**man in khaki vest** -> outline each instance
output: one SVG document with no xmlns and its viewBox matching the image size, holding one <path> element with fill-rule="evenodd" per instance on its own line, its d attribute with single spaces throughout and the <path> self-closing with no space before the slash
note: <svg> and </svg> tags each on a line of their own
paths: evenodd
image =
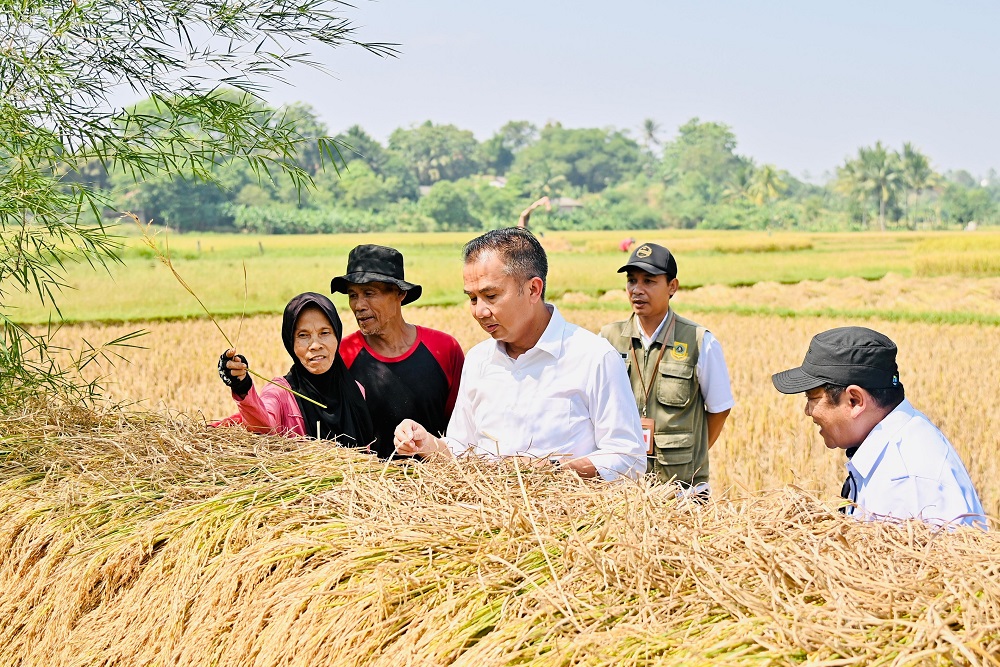
<svg viewBox="0 0 1000 667">
<path fill-rule="evenodd" d="M 676 260 L 666 247 L 646 242 L 636 247 L 625 266 L 618 270 L 627 274 L 626 287 L 633 312 L 628 320 L 612 323 L 602 328 L 601 333 L 618 351 L 627 367 L 634 395 L 641 418 L 647 453 L 647 473 L 654 473 L 659 482 L 674 480 L 705 497 L 708 493 L 709 450 L 719 436 L 734 402 L 727 368 L 720 343 L 702 326 L 676 315 L 670 307 L 670 300 L 679 287 Z"/>
</svg>

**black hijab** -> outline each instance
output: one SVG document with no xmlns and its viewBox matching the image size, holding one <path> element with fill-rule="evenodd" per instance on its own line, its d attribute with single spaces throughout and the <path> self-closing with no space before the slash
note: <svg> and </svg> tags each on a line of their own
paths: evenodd
<svg viewBox="0 0 1000 667">
<path fill-rule="evenodd" d="M 349 373 L 339 351 L 339 344 L 342 339 L 343 325 L 335 307 L 328 297 L 317 293 L 307 292 L 292 298 L 286 306 L 283 315 L 281 334 L 284 345 L 294 362 L 288 374 L 284 376 L 293 390 L 325 405 L 325 409 L 309 401 L 296 397 L 304 419 L 307 435 L 314 438 L 337 439 L 342 445 L 365 448 L 374 440 L 372 423 L 365 401 L 357 384 Z M 297 322 L 302 312 L 311 307 L 319 309 L 330 321 L 338 342 L 338 348 L 331 367 L 327 372 L 317 375 L 310 372 L 302 365 L 294 351 L 294 335 Z"/>
</svg>

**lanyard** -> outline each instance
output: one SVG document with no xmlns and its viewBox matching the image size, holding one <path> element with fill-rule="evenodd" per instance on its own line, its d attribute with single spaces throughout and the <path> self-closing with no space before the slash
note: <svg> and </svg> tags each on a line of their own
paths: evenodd
<svg viewBox="0 0 1000 667">
<path fill-rule="evenodd" d="M 655 380 L 656 371 L 652 374 L 648 387 L 642 375 L 641 365 L 639 364 L 634 345 L 631 348 L 633 360 L 635 364 L 638 377 L 641 386 L 644 393 L 644 400 L 642 412 L 642 417 L 646 418 L 648 403 Z M 665 341 L 671 340 L 675 322 L 672 311 L 669 311 L 669 322 L 666 324 L 667 328 L 663 335 L 663 342 L 655 364 L 653 369 L 658 369 L 661 360 L 667 346 Z M 642 323 L 636 322 L 637 327 Z"/>
</svg>

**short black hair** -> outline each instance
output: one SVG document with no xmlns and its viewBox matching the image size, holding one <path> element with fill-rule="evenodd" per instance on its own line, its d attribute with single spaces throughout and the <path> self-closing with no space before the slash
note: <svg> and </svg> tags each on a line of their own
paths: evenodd
<svg viewBox="0 0 1000 667">
<path fill-rule="evenodd" d="M 875 389 L 862 387 L 867 393 L 871 395 L 875 403 L 882 409 L 892 410 L 902 402 L 905 398 L 905 391 L 902 383 L 898 383 L 897 385 L 889 387 Z M 834 403 L 839 403 L 841 397 L 847 386 L 832 384 L 827 384 L 822 387 L 829 400 Z"/>
<path fill-rule="evenodd" d="M 515 227 L 492 230 L 471 240 L 463 248 L 463 259 L 465 263 L 473 262 L 486 252 L 496 252 L 504 265 L 504 273 L 524 282 L 536 277 L 540 277 L 543 286 L 541 296 L 544 301 L 548 266 L 546 253 L 537 238 L 527 229 Z"/>
</svg>

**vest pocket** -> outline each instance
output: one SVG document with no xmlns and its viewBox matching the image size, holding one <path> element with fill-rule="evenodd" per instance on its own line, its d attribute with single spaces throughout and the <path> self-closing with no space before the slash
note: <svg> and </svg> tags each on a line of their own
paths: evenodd
<svg viewBox="0 0 1000 667">
<path fill-rule="evenodd" d="M 691 402 L 694 389 L 694 366 L 690 365 L 667 362 L 660 362 L 659 367 L 659 376 L 657 380 L 657 400 L 664 405 L 674 408 L 684 408 Z"/>
<path fill-rule="evenodd" d="M 666 466 L 688 466 L 692 463 L 694 450 L 691 433 L 683 434 L 654 434 L 656 457 L 660 464 Z M 678 470 L 678 477 L 685 478 Z"/>
</svg>

